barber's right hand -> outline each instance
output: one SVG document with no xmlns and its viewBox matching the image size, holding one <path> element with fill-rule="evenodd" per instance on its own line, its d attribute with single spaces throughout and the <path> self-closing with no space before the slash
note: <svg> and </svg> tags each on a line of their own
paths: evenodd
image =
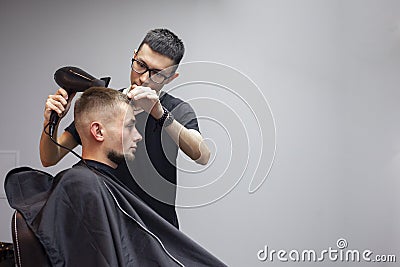
<svg viewBox="0 0 400 267">
<path fill-rule="evenodd" d="M 58 115 L 59 117 L 63 117 L 68 111 L 70 107 L 71 103 L 71 101 L 75 95 L 75 93 L 68 95 L 68 94 L 63 88 L 59 88 L 55 94 L 53 95 L 49 95 L 46 101 L 44 114 L 44 118 L 46 122 L 50 121 L 50 119 L 51 111 L 55 111 Z"/>
</svg>

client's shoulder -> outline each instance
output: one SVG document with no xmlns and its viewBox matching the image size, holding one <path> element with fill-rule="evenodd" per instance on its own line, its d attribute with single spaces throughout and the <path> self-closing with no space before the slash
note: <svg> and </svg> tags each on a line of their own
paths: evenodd
<svg viewBox="0 0 400 267">
<path fill-rule="evenodd" d="M 98 186 L 99 184 L 99 176 L 93 171 L 87 167 L 82 165 L 74 165 L 73 167 L 63 171 L 57 175 L 58 180 L 59 178 L 59 183 L 63 184 L 64 185 L 71 185 L 75 187 L 82 186 L 90 188 L 91 187 Z"/>
</svg>

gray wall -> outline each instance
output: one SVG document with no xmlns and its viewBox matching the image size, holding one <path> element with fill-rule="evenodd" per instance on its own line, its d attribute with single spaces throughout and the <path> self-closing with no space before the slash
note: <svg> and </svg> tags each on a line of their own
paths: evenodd
<svg viewBox="0 0 400 267">
<path fill-rule="evenodd" d="M 3 124 L 0 142 L 0 174 L 2 178 L 13 166 L 31 166 L 54 174 L 78 161 L 70 154 L 57 167 L 42 168 L 39 159 L 38 148 L 46 96 L 58 89 L 51 77 L 57 68 L 67 65 L 78 66 L 97 76 L 112 75 L 111 87 L 120 88 L 128 85 L 130 57 L 147 30 L 156 27 L 168 27 L 181 36 L 187 47 L 180 78 L 169 88 L 182 98 L 190 100 L 199 115 L 203 134 L 208 140 L 213 151 L 213 162 L 206 170 L 190 164 L 182 154 L 179 159 L 180 165 L 178 202 L 181 207 L 178 211 L 182 230 L 231 266 L 287 266 L 310 266 L 309 262 L 258 261 L 257 252 L 266 246 L 274 250 L 338 249 L 336 243 L 339 238 L 346 238 L 349 249 L 370 250 L 377 254 L 395 254 L 400 262 L 400 193 L 400 104 L 400 2 L 376 0 L 238 1 L 107 1 L 103 0 L 63 1 L 2 1 L 0 12 L 0 35 L 1 89 L 0 120 Z M 0 190 L 0 241 L 10 241 L 10 210 Z M 314 266 L 351 266 L 355 263 L 326 260 Z M 250 194 L 248 188 L 253 177 L 253 187 L 262 184 L 257 191 Z M 368 266 L 394 266 L 393 263 L 369 263 Z M 274 157 L 273 166 L 265 181 L 261 184 Z M 62 123 L 62 127 L 72 120 L 70 113 Z M 184 82 L 197 81 L 185 87 L 178 87 Z M 201 63 L 197 61 L 215 62 L 226 65 Z"/>
</svg>

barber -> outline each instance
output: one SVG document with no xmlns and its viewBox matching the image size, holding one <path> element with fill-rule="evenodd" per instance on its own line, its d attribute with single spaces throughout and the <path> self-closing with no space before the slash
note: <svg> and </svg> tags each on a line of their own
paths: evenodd
<svg viewBox="0 0 400 267">
<path fill-rule="evenodd" d="M 136 111 L 136 124 L 143 137 L 143 141 L 138 144 L 135 161 L 126 161 L 115 170 L 115 176 L 144 201 L 155 211 L 174 226 L 179 228 L 178 220 L 175 207 L 177 178 L 176 160 L 179 148 L 196 163 L 204 165 L 208 163 L 210 156 L 210 152 L 201 135 L 196 115 L 192 107 L 186 102 L 167 93 L 162 90 L 163 86 L 171 82 L 179 76 L 177 69 L 184 54 L 184 46 L 182 41 L 173 33 L 167 29 L 155 29 L 148 32 L 138 48 L 133 54 L 130 75 L 130 88 L 124 89 L 129 97 L 135 100 L 135 105 L 140 108 Z M 54 95 L 49 95 L 45 105 L 44 118 L 44 126 L 49 123 L 51 111 L 55 111 L 61 118 L 68 112 L 73 95 L 68 96 L 66 91 L 60 87 Z M 40 141 L 40 157 L 43 167 L 56 165 L 69 151 L 54 144 L 46 134 L 42 133 Z M 73 121 L 59 137 L 57 124 L 53 137 L 58 143 L 70 149 L 82 144 Z"/>
</svg>

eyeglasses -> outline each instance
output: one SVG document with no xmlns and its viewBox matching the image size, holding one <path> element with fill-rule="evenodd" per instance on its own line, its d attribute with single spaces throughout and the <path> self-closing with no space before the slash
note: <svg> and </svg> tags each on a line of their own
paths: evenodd
<svg viewBox="0 0 400 267">
<path fill-rule="evenodd" d="M 167 79 L 171 77 L 173 75 L 167 76 L 161 73 L 162 70 L 155 69 L 151 69 L 143 62 L 139 60 L 132 58 L 131 67 L 132 70 L 139 74 L 143 74 L 147 72 L 148 70 L 150 80 L 154 82 L 154 83 L 161 84 Z"/>
</svg>

